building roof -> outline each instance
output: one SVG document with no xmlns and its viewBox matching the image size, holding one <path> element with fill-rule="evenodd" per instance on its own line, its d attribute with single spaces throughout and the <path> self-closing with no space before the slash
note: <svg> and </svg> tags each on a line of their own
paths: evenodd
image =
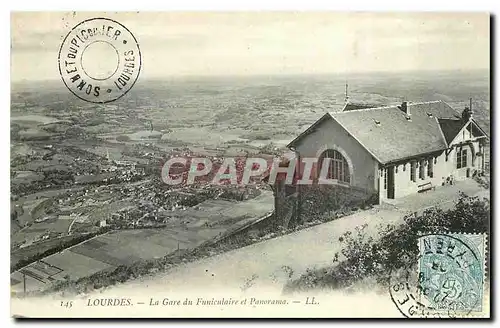
<svg viewBox="0 0 500 328">
<path fill-rule="evenodd" d="M 438 119 L 439 124 L 444 136 L 447 143 L 447 144 L 451 143 L 456 136 L 461 130 L 467 122 L 459 119 Z"/>
<path fill-rule="evenodd" d="M 441 101 L 433 101 L 417 103 L 406 103 L 410 116 L 403 112 L 400 105 L 344 111 L 335 113 L 327 113 L 297 137 L 289 143 L 287 147 L 295 147 L 307 135 L 316 130 L 319 125 L 326 120 L 332 119 L 337 122 L 379 162 L 384 164 L 435 152 L 445 150 L 467 122 L 463 121 L 461 115 L 445 102 Z M 478 129 L 477 134 L 489 137 L 472 119 Z"/>
<path fill-rule="evenodd" d="M 363 109 L 380 107 L 381 106 L 376 104 L 358 103 L 352 103 L 348 102 L 350 103 L 346 103 L 342 110 L 343 111 L 349 111 Z"/>
<path fill-rule="evenodd" d="M 329 114 L 381 163 L 386 163 L 426 153 L 447 149 L 447 143 L 442 131 L 438 122 L 439 118 L 457 119 L 461 116 L 447 104 L 441 101 L 419 103 L 407 103 L 411 119 L 401 110 L 400 106 L 390 106 Z"/>
</svg>

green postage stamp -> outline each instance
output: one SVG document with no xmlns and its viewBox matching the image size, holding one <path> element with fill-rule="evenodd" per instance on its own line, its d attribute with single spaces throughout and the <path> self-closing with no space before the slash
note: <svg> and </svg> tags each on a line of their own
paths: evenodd
<svg viewBox="0 0 500 328">
<path fill-rule="evenodd" d="M 480 315 L 483 311 L 484 295 L 486 244 L 486 234 L 466 234 L 450 233 L 448 234 L 433 234 L 422 236 L 419 240 L 419 263 L 418 284 L 420 303 L 424 304 L 430 311 L 429 315 L 457 317 Z"/>
</svg>

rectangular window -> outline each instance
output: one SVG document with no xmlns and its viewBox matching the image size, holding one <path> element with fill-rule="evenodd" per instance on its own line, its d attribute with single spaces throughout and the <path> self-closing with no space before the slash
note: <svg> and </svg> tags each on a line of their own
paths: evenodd
<svg viewBox="0 0 500 328">
<path fill-rule="evenodd" d="M 414 161 L 412 161 L 410 165 L 410 180 L 414 182 L 416 181 L 416 162 Z"/>
<path fill-rule="evenodd" d="M 456 156 L 456 164 L 457 169 L 463 168 L 467 166 L 467 150 L 465 149 L 459 150 L 461 149 L 457 149 Z"/>
<path fill-rule="evenodd" d="M 387 189 L 387 183 L 388 169 L 385 169 L 384 172 L 384 189 Z"/>
<path fill-rule="evenodd" d="M 431 179 L 433 176 L 433 166 L 434 162 L 433 159 L 431 159 L 428 161 L 427 174 Z"/>
<path fill-rule="evenodd" d="M 419 167 L 419 178 L 423 180 L 424 178 L 425 180 L 425 167 L 424 163 L 426 163 L 422 160 L 421 162 L 420 160 Z"/>
<path fill-rule="evenodd" d="M 343 167 L 341 163 L 338 163 L 337 168 L 337 178 L 339 181 L 343 181 L 343 176 L 342 169 Z"/>
</svg>

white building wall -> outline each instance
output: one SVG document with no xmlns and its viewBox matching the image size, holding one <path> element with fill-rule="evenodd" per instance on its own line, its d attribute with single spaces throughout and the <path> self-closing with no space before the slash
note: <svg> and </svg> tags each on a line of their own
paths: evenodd
<svg viewBox="0 0 500 328">
<path fill-rule="evenodd" d="M 445 151 L 433 157 L 427 156 L 420 159 L 416 159 L 415 181 L 411 181 L 411 161 L 407 161 L 403 163 L 394 164 L 394 168 L 395 172 L 394 175 L 395 191 L 394 198 L 398 198 L 419 192 L 419 186 L 430 182 L 434 186 L 440 186 L 445 176 L 449 175 L 449 164 L 445 160 Z M 387 199 L 387 189 L 384 188 L 384 177 L 380 172 L 380 199 Z M 426 161 L 430 159 L 433 160 L 433 176 L 429 178 L 428 169 Z M 420 160 L 424 160 L 424 177 L 422 180 L 419 175 L 420 165 Z M 383 174 L 386 174 L 385 169 L 384 170 Z"/>
<path fill-rule="evenodd" d="M 482 171 L 482 166 L 483 156 L 473 155 L 479 153 L 479 141 L 472 141 L 472 147 L 469 145 L 458 145 L 454 147 L 450 154 L 449 161 L 449 165 L 448 169 L 455 180 L 464 180 L 467 176 L 467 169 L 470 169 L 470 175 L 472 175 L 473 171 L 476 170 Z M 456 161 L 457 151 L 459 151 L 460 147 L 462 147 L 467 150 L 467 166 L 464 168 L 457 169 L 457 163 Z"/>
<path fill-rule="evenodd" d="M 435 161 L 433 168 L 433 178 L 428 176 L 427 166 L 424 166 L 424 179 L 420 179 L 419 172 L 420 159 L 415 159 L 418 164 L 416 168 L 416 182 L 412 181 L 410 177 L 411 167 L 411 160 L 404 163 L 394 164 L 395 170 L 394 178 L 395 184 L 395 198 L 402 197 L 419 192 L 419 186 L 429 182 L 437 188 L 441 186 L 445 183 L 447 178 L 453 178 L 453 180 L 462 180 L 467 178 L 467 169 L 470 169 L 471 177 L 475 169 L 481 171 L 483 158 L 482 156 L 475 156 L 475 160 L 473 163 L 473 153 L 479 152 L 479 140 L 472 141 L 473 150 L 467 143 L 461 146 L 456 144 L 470 139 L 459 138 L 452 149 L 448 151 L 448 160 L 446 160 L 446 150 L 434 157 Z M 464 146 L 467 150 L 467 166 L 464 168 L 457 169 L 457 150 Z M 387 199 L 387 189 L 384 188 L 384 179 L 385 169 L 379 170 L 380 184 L 380 199 Z M 422 157 L 426 160 L 431 157 Z"/>
<path fill-rule="evenodd" d="M 334 149 L 339 151 L 346 159 L 350 167 L 350 177 L 351 185 L 369 191 L 376 191 L 378 187 L 377 173 L 378 163 L 365 148 L 360 145 L 345 129 L 336 122 L 330 119 L 327 119 L 316 127 L 315 131 L 310 133 L 302 138 L 300 142 L 296 145 L 296 149 L 299 153 L 301 157 L 313 157 L 318 158 L 325 149 Z"/>
</svg>

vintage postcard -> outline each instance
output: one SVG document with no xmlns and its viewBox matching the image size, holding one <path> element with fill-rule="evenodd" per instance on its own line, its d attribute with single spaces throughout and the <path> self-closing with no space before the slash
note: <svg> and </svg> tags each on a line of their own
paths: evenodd
<svg viewBox="0 0 500 328">
<path fill-rule="evenodd" d="M 316 12 L 11 12 L 10 197 L 10 268 L 11 316 L 18 318 L 490 318 L 490 310 L 490 90 L 490 17 L 488 13 L 421 13 Z"/>
</svg>

